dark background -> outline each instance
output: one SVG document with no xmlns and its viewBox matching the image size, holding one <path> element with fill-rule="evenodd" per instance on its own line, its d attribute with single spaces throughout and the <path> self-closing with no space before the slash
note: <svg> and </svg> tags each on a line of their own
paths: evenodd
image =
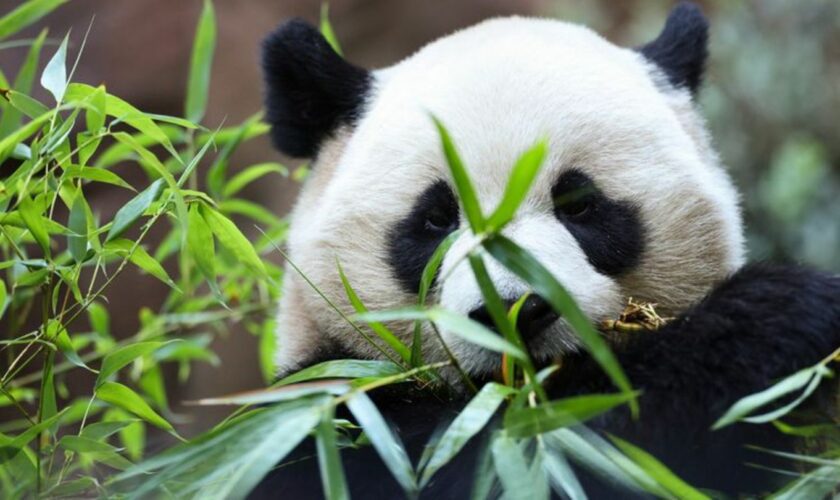
<svg viewBox="0 0 840 500">
<path fill-rule="evenodd" d="M 711 21 L 711 58 L 700 102 L 718 149 L 743 195 L 751 259 L 793 260 L 840 272 L 840 126 L 840 3 L 835 0 L 769 0 L 737 2 L 719 0 L 701 2 Z M 32 35 L 49 25 L 51 38 L 59 38 L 70 28 L 76 45 L 95 15 L 85 51 L 73 80 L 94 84 L 104 83 L 110 91 L 146 111 L 176 115 L 182 114 L 190 50 L 201 5 L 200 0 L 73 0 L 27 32 Z M 394 64 L 431 40 L 489 17 L 512 14 L 549 16 L 586 24 L 616 43 L 635 46 L 656 36 L 672 3 L 667 1 L 479 0 L 344 0 L 330 3 L 331 19 L 346 56 L 355 63 L 373 68 Z M 282 19 L 299 15 L 317 24 L 320 2 L 305 0 L 215 0 L 218 35 L 205 126 L 236 125 L 261 107 L 261 79 L 258 70 L 259 41 Z M 170 394 L 175 407 L 207 423 L 210 411 L 178 406 L 177 401 L 221 394 L 262 385 L 254 336 L 235 331 L 217 340 L 214 348 L 223 361 L 218 367 L 198 364 L 186 386 Z M 139 307 L 158 307 L 167 292 L 165 286 L 137 274 L 126 273 L 109 294 L 114 336 L 126 337 L 136 332 Z M 281 214 L 289 210 L 298 186 L 279 177 L 268 177 L 250 187 L 246 196 Z M 233 170 L 259 162 L 279 159 L 264 137 L 249 143 L 234 157 Z M 0 68 L 8 75 L 14 73 L 26 49 L 2 50 Z M 104 214 L 126 201 L 103 189 L 91 201 Z M 5 2 L 0 11 L 10 10 L 17 2 Z M 69 51 L 74 58 L 78 44 Z"/>
</svg>

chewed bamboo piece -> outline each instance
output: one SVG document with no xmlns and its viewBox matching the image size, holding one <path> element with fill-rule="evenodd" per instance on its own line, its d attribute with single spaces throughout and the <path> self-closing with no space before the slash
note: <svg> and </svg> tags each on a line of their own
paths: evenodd
<svg viewBox="0 0 840 500">
<path fill-rule="evenodd" d="M 655 309 L 657 305 L 656 303 L 637 301 L 630 297 L 625 308 L 617 320 L 608 319 L 601 322 L 599 327 L 604 331 L 610 331 L 622 333 L 631 333 L 647 331 L 655 331 L 662 327 L 674 318 L 660 316 Z"/>
</svg>

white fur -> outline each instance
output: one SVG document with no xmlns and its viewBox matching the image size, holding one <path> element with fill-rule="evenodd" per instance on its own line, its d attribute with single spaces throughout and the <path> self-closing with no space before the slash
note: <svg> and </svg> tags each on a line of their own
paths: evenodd
<svg viewBox="0 0 840 500">
<path fill-rule="evenodd" d="M 742 229 L 736 193 L 710 145 L 704 125 L 687 93 L 662 86 L 659 72 L 634 51 L 616 47 L 586 28 L 553 20 L 510 18 L 487 21 L 439 40 L 395 66 L 375 72 L 376 84 L 368 109 L 354 130 L 344 130 L 324 146 L 292 216 L 288 247 L 292 259 L 322 291 L 347 312 L 351 312 L 334 264 L 338 258 L 363 301 L 372 310 L 412 305 L 417 299 L 401 290 L 387 264 L 387 233 L 409 211 L 420 191 L 437 179 L 450 179 L 430 113 L 438 117 L 450 131 L 473 180 L 484 214 L 490 213 L 501 198 L 511 169 L 518 156 L 542 137 L 548 140 L 550 152 L 530 194 L 505 234 L 533 253 L 568 289 L 593 321 L 617 314 L 627 295 L 659 302 L 667 313 L 680 310 L 701 297 L 714 284 L 743 263 Z M 608 197 L 636 202 L 647 230 L 646 250 L 638 267 L 616 279 L 594 270 L 573 237 L 553 216 L 549 189 L 560 172 L 573 167 L 585 171 Z M 334 342 L 361 357 L 381 356 L 289 269 L 280 313 L 278 368 L 282 374 L 310 360 L 317 350 Z M 444 306 L 465 314 L 481 300 L 468 265 L 460 264 L 449 273 L 436 295 Z M 486 371 L 497 358 L 444 332 L 445 340 L 471 371 Z M 575 338 L 561 320 L 540 339 L 539 354 L 554 357 L 575 348 Z M 485 261 L 498 288 L 508 297 L 526 292 L 526 286 L 486 256 Z M 468 232 L 445 259 L 444 268 L 450 268 L 458 247 L 468 244 Z M 443 355 L 429 336 L 427 360 Z M 408 342 L 411 325 L 396 325 L 397 330 Z"/>
</svg>

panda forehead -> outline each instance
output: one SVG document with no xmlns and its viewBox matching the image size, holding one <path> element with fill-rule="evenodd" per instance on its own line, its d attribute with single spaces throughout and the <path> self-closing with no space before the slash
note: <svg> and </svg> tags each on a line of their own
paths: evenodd
<svg viewBox="0 0 840 500">
<path fill-rule="evenodd" d="M 557 169 L 565 165 L 585 166 L 592 156 L 643 156 L 650 153 L 652 144 L 659 143 L 658 155 L 671 150 L 695 148 L 661 93 L 657 90 L 645 61 L 632 52 L 616 47 L 588 29 L 558 21 L 516 18 L 489 21 L 434 42 L 403 62 L 375 73 L 375 81 L 366 110 L 348 145 L 344 163 L 348 174 L 358 178 L 363 170 L 375 176 L 409 170 L 405 175 L 420 179 L 446 176 L 439 140 L 429 115 L 438 117 L 450 131 L 463 158 L 475 176 L 507 172 L 521 154 L 541 138 L 547 139 Z M 616 166 L 632 164 L 628 159 L 614 158 Z"/>
</svg>

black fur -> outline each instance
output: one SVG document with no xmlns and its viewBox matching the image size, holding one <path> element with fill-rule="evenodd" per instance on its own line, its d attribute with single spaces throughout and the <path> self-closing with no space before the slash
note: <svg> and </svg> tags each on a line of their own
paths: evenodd
<svg viewBox="0 0 840 500">
<path fill-rule="evenodd" d="M 708 22 L 701 10 L 696 4 L 689 2 L 682 2 L 673 8 L 662 31 L 657 38 L 638 49 L 644 56 L 661 68 L 673 86 L 687 88 L 692 94 L 696 93 L 701 83 L 708 52 Z"/>
<path fill-rule="evenodd" d="M 450 186 L 444 180 L 439 180 L 430 186 L 418 197 L 409 213 L 393 227 L 388 236 L 388 262 L 393 273 L 402 287 L 409 293 L 418 293 L 423 270 L 439 244 L 451 232 L 457 229 L 459 217 L 458 203 Z M 437 223 L 430 224 L 430 217 Z"/>
<path fill-rule="evenodd" d="M 602 193 L 588 176 L 578 170 L 570 170 L 563 173 L 552 188 L 552 198 L 555 204 L 555 214 L 575 238 L 591 264 L 602 273 L 613 276 L 633 268 L 638 263 L 644 249 L 644 229 L 636 208 L 631 202 L 611 200 Z"/>
<path fill-rule="evenodd" d="M 350 64 L 335 52 L 317 29 L 300 19 L 293 19 L 281 25 L 263 41 L 262 65 L 266 84 L 265 104 L 267 121 L 271 126 L 271 137 L 276 148 L 285 154 L 295 157 L 314 157 L 321 143 L 342 124 L 351 124 L 360 116 L 371 85 L 370 72 Z"/>
<path fill-rule="evenodd" d="M 652 453 L 692 485 L 733 494 L 766 491 L 778 486 L 779 475 L 745 466 L 745 462 L 767 463 L 767 456 L 744 448 L 748 444 L 790 450 L 792 443 L 770 425 L 739 424 L 712 432 L 709 427 L 739 398 L 767 387 L 783 377 L 821 360 L 840 345 L 840 278 L 794 267 L 749 266 L 719 285 L 709 296 L 658 332 L 641 334 L 614 351 L 635 388 L 641 390 L 639 421 L 632 420 L 626 408 L 616 409 L 589 423 L 591 429 L 618 435 Z M 415 461 L 431 434 L 459 411 L 463 401 L 406 386 L 374 394 L 380 409 L 389 418 Z M 278 469 L 252 493 L 252 498 L 321 498 L 318 464 L 314 458 L 301 459 L 314 453 L 310 443 L 296 454 L 297 463 Z M 342 451 L 342 459 L 353 498 L 402 498 L 400 490 L 371 447 Z M 552 397 L 559 398 L 582 393 L 613 392 L 614 387 L 593 360 L 583 355 L 564 360 L 564 368 L 548 388 Z M 486 434 L 473 440 L 457 459 L 438 473 L 422 498 L 467 498 L 477 458 L 486 440 Z M 592 498 L 611 498 L 628 496 L 582 472 L 585 488 Z"/>
</svg>

